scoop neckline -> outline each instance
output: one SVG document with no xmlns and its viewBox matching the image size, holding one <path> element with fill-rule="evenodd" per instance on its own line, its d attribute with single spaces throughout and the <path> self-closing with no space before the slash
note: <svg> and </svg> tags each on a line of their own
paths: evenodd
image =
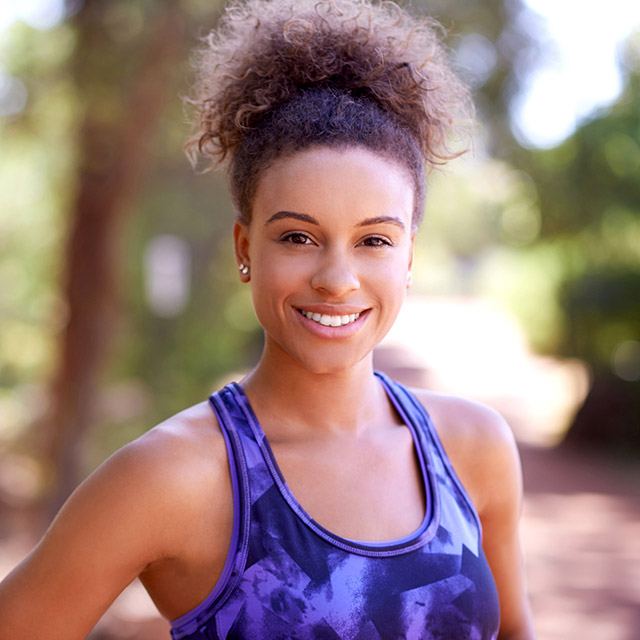
<svg viewBox="0 0 640 640">
<path fill-rule="evenodd" d="M 246 417 L 269 470 L 282 496 L 288 505 L 301 520 L 316 533 L 329 542 L 343 550 L 363 555 L 380 556 L 406 553 L 425 544 L 433 537 L 438 525 L 440 505 L 432 472 L 431 453 L 426 444 L 425 435 L 414 414 L 408 410 L 393 388 L 391 381 L 382 372 L 374 371 L 374 375 L 381 381 L 384 391 L 410 432 L 418 460 L 425 501 L 425 511 L 421 522 L 416 529 L 403 537 L 387 540 L 358 540 L 345 537 L 333 532 L 314 519 L 299 502 L 289 486 L 277 461 L 267 437 L 242 386 L 236 381 L 229 384 Z"/>
</svg>

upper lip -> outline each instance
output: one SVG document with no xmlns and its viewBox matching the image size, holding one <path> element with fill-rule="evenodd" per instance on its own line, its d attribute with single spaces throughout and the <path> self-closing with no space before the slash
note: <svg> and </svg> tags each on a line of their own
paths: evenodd
<svg viewBox="0 0 640 640">
<path fill-rule="evenodd" d="M 317 313 L 321 315 L 338 316 L 352 315 L 362 313 L 369 309 L 365 307 L 359 307 L 344 305 L 311 304 L 310 304 L 308 305 L 295 305 L 295 308 L 299 310 L 311 313 Z"/>
</svg>

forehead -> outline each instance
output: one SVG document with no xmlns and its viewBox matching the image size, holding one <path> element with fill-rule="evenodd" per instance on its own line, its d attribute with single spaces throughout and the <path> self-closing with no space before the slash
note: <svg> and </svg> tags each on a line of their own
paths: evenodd
<svg viewBox="0 0 640 640">
<path fill-rule="evenodd" d="M 408 229 L 411 222 L 414 200 L 414 191 L 412 179 L 408 171 L 400 163 L 362 147 L 335 148 L 318 146 L 303 150 L 277 160 L 265 170 L 258 183 L 253 204 L 253 221 L 264 220 L 278 210 L 287 210 L 310 214 L 319 219 L 355 221 L 360 218 L 382 215 L 394 215 L 404 220 Z"/>
</svg>

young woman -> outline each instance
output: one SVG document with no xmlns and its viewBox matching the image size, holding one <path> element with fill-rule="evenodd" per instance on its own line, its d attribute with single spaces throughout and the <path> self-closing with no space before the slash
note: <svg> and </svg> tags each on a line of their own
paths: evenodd
<svg viewBox="0 0 640 640">
<path fill-rule="evenodd" d="M 38 545 L 0 586 L 0 639 L 82 639 L 125 586 L 138 575 L 163 616 L 171 621 L 174 640 L 227 638 L 444 639 L 533 638 L 532 625 L 525 592 L 518 529 L 522 489 L 518 457 L 512 434 L 499 414 L 475 403 L 422 390 L 410 390 L 372 369 L 372 351 L 395 321 L 409 282 L 415 233 L 423 211 L 425 169 L 452 156 L 445 145 L 451 124 L 467 103 L 467 94 L 451 71 L 431 20 L 413 18 L 391 3 L 373 4 L 366 0 L 252 0 L 230 4 L 201 56 L 195 98 L 200 127 L 190 145 L 212 159 L 228 158 L 231 190 L 239 213 L 233 233 L 239 278 L 251 287 L 256 314 L 264 330 L 264 352 L 249 375 L 158 425 L 111 456 L 70 497 Z"/>
</svg>

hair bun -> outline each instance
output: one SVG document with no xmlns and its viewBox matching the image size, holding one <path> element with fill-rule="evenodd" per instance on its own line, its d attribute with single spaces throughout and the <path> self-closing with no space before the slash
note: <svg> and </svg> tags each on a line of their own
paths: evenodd
<svg viewBox="0 0 640 640">
<path fill-rule="evenodd" d="M 205 38 L 205 46 L 196 57 L 197 78 L 193 97 L 187 100 L 196 109 L 196 133 L 186 146 L 193 155 L 197 152 L 214 161 L 222 160 L 236 149 L 247 131 L 253 128 L 270 111 L 311 87 L 328 86 L 351 94 L 372 98 L 415 136 L 428 164 L 439 164 L 459 154 L 450 151 L 447 143 L 451 128 L 472 111 L 468 91 L 452 71 L 441 41 L 441 27 L 431 18 L 412 16 L 392 2 L 374 3 L 367 0 L 235 0 L 228 5 L 217 27 Z"/>
</svg>

